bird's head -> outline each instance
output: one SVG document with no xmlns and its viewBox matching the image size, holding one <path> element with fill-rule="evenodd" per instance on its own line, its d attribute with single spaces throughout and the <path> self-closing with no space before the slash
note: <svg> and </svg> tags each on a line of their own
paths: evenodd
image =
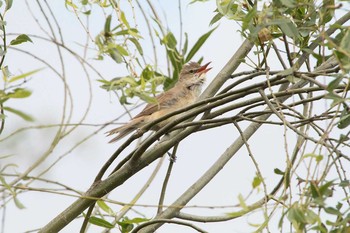
<svg viewBox="0 0 350 233">
<path fill-rule="evenodd" d="M 191 62 L 185 65 L 184 65 L 180 73 L 179 80 L 179 82 L 189 88 L 192 88 L 201 87 L 204 83 L 206 77 L 206 73 L 212 68 L 207 68 L 210 63 L 210 62 L 202 66 L 199 63 L 195 62 Z"/>
</svg>

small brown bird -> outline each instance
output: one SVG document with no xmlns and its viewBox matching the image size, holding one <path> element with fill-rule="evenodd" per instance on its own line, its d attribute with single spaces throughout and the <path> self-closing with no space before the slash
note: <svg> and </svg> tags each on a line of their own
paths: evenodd
<svg viewBox="0 0 350 233">
<path fill-rule="evenodd" d="M 202 86 L 205 81 L 206 73 L 212 68 L 207 68 L 210 62 L 202 66 L 195 62 L 191 62 L 185 65 L 184 65 L 180 73 L 178 82 L 176 83 L 174 87 L 156 97 L 156 103 L 149 104 L 137 115 L 128 123 L 122 126 L 107 132 L 108 136 L 115 134 L 119 134 L 109 142 L 114 142 L 122 138 L 128 134 L 152 121 L 161 117 L 169 113 L 194 103 L 200 94 Z M 177 115 L 165 120 L 152 127 L 152 130 L 156 131 L 173 120 Z"/>
</svg>

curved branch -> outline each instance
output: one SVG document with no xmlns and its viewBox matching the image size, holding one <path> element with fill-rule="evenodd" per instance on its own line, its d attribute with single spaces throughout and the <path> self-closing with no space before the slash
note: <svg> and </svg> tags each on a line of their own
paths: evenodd
<svg viewBox="0 0 350 233">
<path fill-rule="evenodd" d="M 190 223 L 185 222 L 177 220 L 162 219 L 158 219 L 156 220 L 152 220 L 141 224 L 134 229 L 131 233 L 136 233 L 140 231 L 143 228 L 153 224 L 162 223 L 172 223 L 180 225 L 182 225 L 190 227 L 199 232 L 203 233 L 207 233 L 207 231 L 205 231 L 202 229 Z"/>
</svg>

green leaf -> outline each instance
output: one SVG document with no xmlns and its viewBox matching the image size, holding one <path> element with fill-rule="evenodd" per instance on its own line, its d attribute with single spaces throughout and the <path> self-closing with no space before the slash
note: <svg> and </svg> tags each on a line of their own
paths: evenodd
<svg viewBox="0 0 350 233">
<path fill-rule="evenodd" d="M 128 40 L 129 40 L 134 44 L 138 51 L 140 55 L 143 55 L 143 50 L 140 44 L 137 39 L 133 38 L 128 38 Z"/>
<path fill-rule="evenodd" d="M 350 68 L 350 29 L 348 29 L 345 34 L 341 41 L 340 46 L 334 50 L 334 53 L 336 57 L 340 63 L 341 64 L 341 68 L 347 72 L 349 72 Z"/>
<path fill-rule="evenodd" d="M 98 206 L 104 211 L 108 214 L 114 216 L 115 214 L 114 212 L 104 201 L 100 200 L 98 201 L 97 202 Z"/>
<path fill-rule="evenodd" d="M 242 31 L 246 31 L 244 30 L 248 29 L 249 25 L 251 25 L 253 21 L 254 18 L 256 18 L 257 12 L 256 8 L 251 8 L 253 9 L 249 10 L 248 14 L 246 16 L 243 20 L 242 25 Z"/>
<path fill-rule="evenodd" d="M 299 32 L 296 26 L 293 22 L 289 21 L 291 22 L 286 23 L 282 23 L 278 24 L 279 27 L 284 34 L 289 37 L 295 39 L 299 37 Z"/>
<path fill-rule="evenodd" d="M 252 186 L 254 189 L 259 186 L 262 182 L 262 180 L 260 176 L 255 176 L 252 183 Z"/>
<path fill-rule="evenodd" d="M 323 185 L 319 187 L 320 193 L 324 196 L 328 197 L 333 193 L 333 189 L 334 181 L 329 181 L 327 182 Z"/>
<path fill-rule="evenodd" d="M 350 114 L 348 114 L 346 115 L 341 117 L 337 126 L 339 129 L 343 129 L 349 126 L 350 124 Z"/>
<path fill-rule="evenodd" d="M 157 103 L 157 101 L 155 97 L 152 97 L 144 93 L 140 92 L 135 92 L 135 95 L 139 97 L 141 99 L 148 103 Z"/>
<path fill-rule="evenodd" d="M 315 182 L 310 182 L 310 188 L 311 194 L 314 199 L 318 198 L 322 198 L 322 196 L 319 191 L 318 187 L 316 186 Z"/>
<path fill-rule="evenodd" d="M 6 8 L 5 9 L 6 11 L 10 9 L 12 6 L 13 0 L 5 0 L 6 4 Z"/>
<path fill-rule="evenodd" d="M 294 228 L 298 229 L 296 230 L 302 230 L 307 222 L 306 218 L 305 217 L 304 212 L 299 206 L 295 205 L 293 205 L 289 210 L 288 214 L 287 215 L 288 220 L 293 224 Z M 298 232 L 300 231 L 296 231 Z"/>
<path fill-rule="evenodd" d="M 331 207 L 326 207 L 328 208 L 324 208 L 325 212 L 332 215 L 342 216 L 341 212 L 335 208 Z"/>
<path fill-rule="evenodd" d="M 14 202 L 17 208 L 22 209 L 26 208 L 25 207 L 19 200 L 16 195 L 15 197 L 14 195 L 13 200 L 14 198 Z"/>
<path fill-rule="evenodd" d="M 182 53 L 183 57 L 187 52 L 188 46 L 188 35 L 189 34 L 185 33 L 185 41 L 182 49 Z"/>
<path fill-rule="evenodd" d="M 115 47 L 121 55 L 126 56 L 128 56 L 129 55 L 127 50 L 123 47 L 119 45 L 115 45 Z"/>
<path fill-rule="evenodd" d="M 31 121 L 30 122 L 34 121 L 34 118 L 28 114 L 25 113 L 19 110 L 9 107 L 4 107 L 3 109 L 16 115 L 27 121 Z"/>
<path fill-rule="evenodd" d="M 280 0 L 281 3 L 285 6 L 290 8 L 294 8 L 296 6 L 295 1 L 296 0 Z"/>
<path fill-rule="evenodd" d="M 343 75 L 339 75 L 335 78 L 337 79 L 335 79 L 328 84 L 327 89 L 328 92 L 331 92 L 338 87 L 340 83 L 344 77 Z"/>
<path fill-rule="evenodd" d="M 239 203 L 241 207 L 245 210 L 249 209 L 248 208 L 248 206 L 247 206 L 243 197 L 242 194 L 239 194 L 238 197 Z"/>
<path fill-rule="evenodd" d="M 320 24 L 324 25 L 325 24 L 332 20 L 333 16 L 334 16 L 335 8 L 335 1 L 333 0 L 323 0 L 323 4 L 321 5 L 319 13 L 320 13 Z"/>
<path fill-rule="evenodd" d="M 119 52 L 116 48 L 112 48 L 108 49 L 108 52 L 111 58 L 117 63 L 121 63 L 123 62 L 123 58 Z"/>
<path fill-rule="evenodd" d="M 11 41 L 10 44 L 11 45 L 17 45 L 25 42 L 29 42 L 28 41 L 33 43 L 33 42 L 30 38 L 30 37 L 24 34 L 20 34 L 22 35 L 17 36 L 17 38 Z"/>
<path fill-rule="evenodd" d="M 123 223 L 134 224 L 140 223 L 143 222 L 148 221 L 151 219 L 143 218 L 135 218 L 131 219 L 127 219 L 123 220 Z"/>
<path fill-rule="evenodd" d="M 331 107 L 333 107 L 341 103 L 345 102 L 345 99 L 331 92 L 325 95 L 325 99 L 330 99 L 334 101 L 331 103 Z"/>
<path fill-rule="evenodd" d="M 168 48 L 172 49 L 176 49 L 177 41 L 175 37 L 172 32 L 168 32 L 164 38 L 163 37 L 162 43 L 164 43 Z"/>
<path fill-rule="evenodd" d="M 132 28 L 127 32 L 131 35 L 130 36 L 140 39 L 144 38 L 138 33 L 137 29 Z"/>
<path fill-rule="evenodd" d="M 274 171 L 274 173 L 279 175 L 283 175 L 286 173 L 277 168 L 275 168 Z"/>
<path fill-rule="evenodd" d="M 239 20 L 239 21 L 245 18 L 245 13 L 242 9 L 242 4 L 238 4 L 238 1 L 230 0 L 220 0 L 222 1 L 217 0 L 216 2 L 218 11 L 223 15 L 225 15 L 227 18 L 235 20 Z"/>
<path fill-rule="evenodd" d="M 193 4 L 197 2 L 201 2 L 202 3 L 210 1 L 208 0 L 193 0 L 188 4 Z"/>
<path fill-rule="evenodd" d="M 349 187 L 350 185 L 350 184 L 349 180 L 342 180 L 339 184 L 340 187 Z"/>
<path fill-rule="evenodd" d="M 131 232 L 134 227 L 133 224 L 126 223 L 122 222 L 117 222 L 118 226 L 119 225 L 121 232 L 122 233 L 127 233 Z"/>
<path fill-rule="evenodd" d="M 213 31 L 217 29 L 217 27 L 215 27 L 215 28 L 206 33 L 200 37 L 189 52 L 185 60 L 185 63 L 189 62 L 202 46 L 208 38 L 209 38 Z"/>
<path fill-rule="evenodd" d="M 26 207 L 17 199 L 16 195 L 17 195 L 16 193 L 6 181 L 3 176 L 0 175 L 0 181 L 3 186 L 12 194 L 13 198 L 14 201 L 16 206 L 20 209 L 24 209 Z"/>
<path fill-rule="evenodd" d="M 128 29 L 130 29 L 130 26 L 125 16 L 125 13 L 122 11 L 120 15 L 121 20 Z"/>
<path fill-rule="evenodd" d="M 322 162 L 323 156 L 324 155 L 313 154 L 315 153 L 308 153 L 310 154 L 306 154 L 302 157 L 306 158 L 311 157 L 309 158 L 314 158 L 318 164 L 321 160 Z"/>
<path fill-rule="evenodd" d="M 117 32 L 116 31 L 113 35 L 115 36 L 128 35 L 131 34 L 129 32 L 131 31 L 128 29 L 124 29 L 126 30 L 121 30 Z"/>
<path fill-rule="evenodd" d="M 111 26 L 111 22 L 112 16 L 110 15 L 108 15 L 106 19 L 106 21 L 104 27 L 104 32 L 106 33 L 110 32 Z"/>
<path fill-rule="evenodd" d="M 11 76 L 11 72 L 9 70 L 8 66 L 5 66 L 1 68 L 1 70 L 3 75 L 3 79 L 6 83 L 7 82 L 9 77 Z"/>
<path fill-rule="evenodd" d="M 16 81 L 27 77 L 38 72 L 42 70 L 44 68 L 39 68 L 41 69 L 38 69 L 31 71 L 15 76 L 11 77 L 8 82 L 10 83 Z"/>
<path fill-rule="evenodd" d="M 110 229 L 114 228 L 114 225 L 107 221 L 103 219 L 93 216 L 91 218 L 90 216 L 89 222 L 92 224 L 102 227 Z"/>
<path fill-rule="evenodd" d="M 219 21 L 223 16 L 219 11 L 211 20 L 209 24 L 211 26 L 215 23 Z"/>
<path fill-rule="evenodd" d="M 311 224 L 315 224 L 320 218 L 319 216 L 310 209 L 308 209 L 305 211 L 306 221 L 307 223 L 313 225 Z"/>
<path fill-rule="evenodd" d="M 4 187 L 10 192 L 11 192 L 12 195 L 15 195 L 15 192 L 13 191 L 11 187 L 6 181 L 3 176 L 0 175 L 0 181 L 3 186 Z"/>
<path fill-rule="evenodd" d="M 339 137 L 339 143 L 342 143 L 348 141 L 350 139 L 347 135 L 341 134 Z"/>
<path fill-rule="evenodd" d="M 67 6 L 70 6 L 75 9 L 78 9 L 78 6 L 74 4 L 71 0 L 65 0 L 65 6 L 67 9 Z"/>
<path fill-rule="evenodd" d="M 6 94 L 7 99 L 8 98 L 25 98 L 30 96 L 31 95 L 31 91 L 28 90 L 23 88 L 19 88 L 15 89 L 13 92 Z"/>
</svg>

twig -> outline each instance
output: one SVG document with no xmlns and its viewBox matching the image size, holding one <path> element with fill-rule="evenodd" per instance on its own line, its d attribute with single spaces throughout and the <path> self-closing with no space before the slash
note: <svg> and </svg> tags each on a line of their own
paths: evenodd
<svg viewBox="0 0 350 233">
<path fill-rule="evenodd" d="M 171 173 L 173 165 L 176 159 L 176 155 L 177 149 L 179 144 L 176 144 L 173 149 L 173 151 L 171 154 L 168 168 L 166 174 L 166 175 L 163 182 L 161 193 L 158 204 L 159 208 L 158 206 L 157 214 L 158 214 L 162 211 L 162 207 L 164 203 L 164 201 L 166 190 Z"/>
<path fill-rule="evenodd" d="M 153 224 L 162 223 L 170 223 L 187 226 L 192 228 L 197 231 L 203 233 L 207 233 L 207 231 L 205 231 L 202 229 L 190 223 L 189 223 L 182 221 L 177 220 L 163 219 L 158 219 L 149 221 L 146 222 L 141 224 L 133 229 L 131 233 L 135 233 L 139 232 L 142 228 L 149 226 Z"/>
</svg>

